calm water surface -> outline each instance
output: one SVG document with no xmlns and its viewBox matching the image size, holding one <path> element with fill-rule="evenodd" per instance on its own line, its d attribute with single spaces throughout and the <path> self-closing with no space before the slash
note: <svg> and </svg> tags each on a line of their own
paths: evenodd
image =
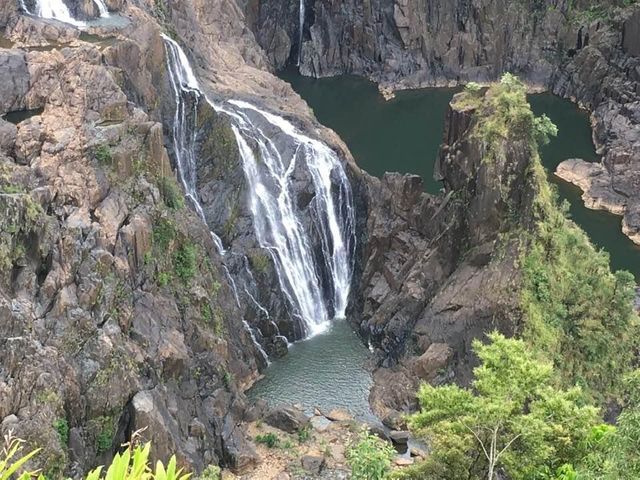
<svg viewBox="0 0 640 480">
<path fill-rule="evenodd" d="M 368 396 L 372 381 L 371 376 L 365 367 L 370 352 L 362 343 L 345 320 L 336 320 L 329 330 L 310 339 L 290 345 L 288 356 L 275 361 L 266 369 L 264 378 L 255 384 L 248 394 L 251 399 L 264 398 L 272 407 L 281 404 L 290 405 L 296 403 L 302 404 L 308 414 L 312 414 L 315 406 L 328 410 L 339 407 L 345 408 L 357 417 L 369 420 L 373 418 L 368 402 Z"/>
</svg>

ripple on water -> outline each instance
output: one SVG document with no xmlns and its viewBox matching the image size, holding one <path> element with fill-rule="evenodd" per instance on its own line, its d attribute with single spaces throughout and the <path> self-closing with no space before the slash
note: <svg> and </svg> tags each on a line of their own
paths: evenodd
<svg viewBox="0 0 640 480">
<path fill-rule="evenodd" d="M 265 377 L 254 385 L 248 393 L 249 398 L 254 399 L 262 398 L 271 405 L 300 403 L 310 415 L 316 406 L 322 409 L 344 408 L 358 418 L 371 420 L 375 418 L 369 407 L 368 397 L 372 382 L 371 376 L 365 365 L 370 353 L 345 320 L 335 320 L 327 330 L 307 340 L 291 345 L 287 356 L 272 363 L 265 372 Z"/>
</svg>

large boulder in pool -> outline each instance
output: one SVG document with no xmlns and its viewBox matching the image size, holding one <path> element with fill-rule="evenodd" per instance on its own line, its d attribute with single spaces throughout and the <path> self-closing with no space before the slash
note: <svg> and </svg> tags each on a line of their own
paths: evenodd
<svg viewBox="0 0 640 480">
<path fill-rule="evenodd" d="M 268 425 L 288 433 L 294 433 L 310 425 L 310 418 L 301 410 L 291 406 L 284 406 L 275 408 L 268 412 L 264 420 Z"/>
</svg>

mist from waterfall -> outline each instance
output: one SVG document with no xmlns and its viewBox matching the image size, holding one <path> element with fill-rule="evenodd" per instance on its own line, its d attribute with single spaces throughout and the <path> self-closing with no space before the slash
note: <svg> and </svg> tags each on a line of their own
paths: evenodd
<svg viewBox="0 0 640 480">
<path fill-rule="evenodd" d="M 188 195 L 197 199 L 195 187 L 195 155 L 192 150 L 196 124 L 188 124 L 183 95 L 203 96 L 215 110 L 225 113 L 232 119 L 232 129 L 236 138 L 248 187 L 247 191 L 256 237 L 260 246 L 271 254 L 282 290 L 307 336 L 324 331 L 332 318 L 341 318 L 345 316 L 352 277 L 355 246 L 355 221 L 351 188 L 343 167 L 336 153 L 323 143 L 304 135 L 285 119 L 244 101 L 231 100 L 220 105 L 213 103 L 203 95 L 185 54 L 178 44 L 164 35 L 172 81 L 176 95 L 176 103 L 183 105 L 176 110 L 174 130 L 176 154 L 181 177 Z M 313 189 L 311 202 L 304 213 L 297 206 L 294 171 L 298 165 L 307 171 Z M 286 146 L 278 146 L 273 139 L 277 136 L 284 138 Z M 311 215 L 311 222 L 305 222 L 304 215 Z M 319 240 L 314 248 L 314 238 Z"/>
</svg>

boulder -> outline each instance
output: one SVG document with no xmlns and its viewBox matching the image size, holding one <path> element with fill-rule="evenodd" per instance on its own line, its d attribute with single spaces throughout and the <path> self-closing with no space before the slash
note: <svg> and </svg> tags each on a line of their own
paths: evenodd
<svg viewBox="0 0 640 480">
<path fill-rule="evenodd" d="M 0 152 L 8 155 L 12 154 L 16 140 L 17 134 L 17 127 L 13 124 L 2 119 L 0 119 Z"/>
<path fill-rule="evenodd" d="M 401 445 L 405 445 L 408 443 L 409 437 L 410 435 L 408 431 L 403 431 L 393 430 L 389 432 L 389 437 L 392 441 L 393 443 Z"/>
<path fill-rule="evenodd" d="M 280 407 L 271 410 L 266 416 L 264 420 L 268 425 L 288 433 L 294 433 L 306 427 L 310 424 L 310 419 L 300 410 L 293 407 Z"/>
<path fill-rule="evenodd" d="M 314 475 L 319 475 L 325 466 L 325 461 L 324 457 L 316 455 L 304 455 L 301 459 L 301 464 L 303 469 L 310 473 Z"/>
<path fill-rule="evenodd" d="M 12 50 L 0 49 L 0 114 L 4 114 L 8 112 L 21 110 L 25 109 L 25 97 L 29 88 L 30 77 L 25 58 L 24 52 L 17 50 Z"/>
<path fill-rule="evenodd" d="M 331 421 L 344 422 L 353 420 L 353 416 L 345 409 L 341 408 L 337 408 L 331 410 L 323 415 Z"/>
<path fill-rule="evenodd" d="M 414 361 L 413 368 L 415 375 L 424 380 L 429 381 L 433 379 L 437 375 L 438 371 L 446 367 L 453 355 L 453 351 L 447 344 L 441 343 L 432 343 L 429 347 L 423 354 Z"/>
</svg>

